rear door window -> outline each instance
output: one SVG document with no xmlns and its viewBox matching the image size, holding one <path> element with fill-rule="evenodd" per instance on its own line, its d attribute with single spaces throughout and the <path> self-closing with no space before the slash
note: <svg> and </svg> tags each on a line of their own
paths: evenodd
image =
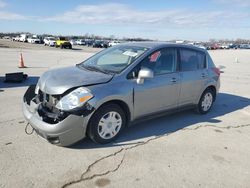
<svg viewBox="0 0 250 188">
<path fill-rule="evenodd" d="M 200 69 L 202 69 L 206 68 L 206 57 L 204 53 L 193 50 L 185 49 L 180 49 L 180 71 L 194 71 Z"/>
</svg>

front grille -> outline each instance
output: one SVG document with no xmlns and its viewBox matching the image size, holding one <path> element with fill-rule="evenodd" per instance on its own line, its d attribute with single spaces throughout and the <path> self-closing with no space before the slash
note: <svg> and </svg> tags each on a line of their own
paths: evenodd
<svg viewBox="0 0 250 188">
<path fill-rule="evenodd" d="M 40 90 L 39 91 L 39 101 L 43 103 L 43 105 L 44 105 L 49 108 L 51 109 L 51 108 L 55 107 L 58 102 L 59 101 L 61 97 L 58 95 L 50 95 L 45 93 Z"/>
<path fill-rule="evenodd" d="M 41 104 L 39 105 L 38 110 L 38 114 L 42 117 L 45 122 L 53 124 L 57 123 L 62 120 L 66 118 L 68 114 L 60 111 L 60 110 L 55 107 L 61 97 L 60 95 L 50 95 L 45 93 L 40 90 L 39 89 L 38 97 Z"/>
<path fill-rule="evenodd" d="M 58 113 L 59 111 L 60 110 L 55 107 L 59 100 L 60 100 L 61 96 L 57 95 L 50 95 L 45 93 L 40 90 L 39 89 L 39 93 L 38 96 L 39 100 L 41 103 L 42 107 L 46 108 L 47 110 L 48 111 L 52 113 Z"/>
</svg>

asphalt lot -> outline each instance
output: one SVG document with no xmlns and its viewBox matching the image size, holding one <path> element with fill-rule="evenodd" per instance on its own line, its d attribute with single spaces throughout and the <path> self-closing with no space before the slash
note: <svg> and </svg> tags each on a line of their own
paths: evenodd
<svg viewBox="0 0 250 188">
<path fill-rule="evenodd" d="M 0 158 L 0 188 L 7 187 L 94 187 L 193 187 L 250 187 L 250 181 L 250 84 L 250 50 L 223 50 L 209 51 L 217 66 L 222 66 L 224 72 L 221 76 L 221 89 L 212 111 L 206 115 L 198 115 L 191 110 L 137 124 L 126 129 L 116 142 L 106 145 L 97 145 L 86 139 L 69 148 L 53 146 L 34 134 L 26 135 L 24 129 L 26 124 L 22 115 L 21 104 L 22 97 L 28 85 L 36 83 L 40 75 L 47 70 L 58 67 L 73 65 L 80 62 L 100 50 L 84 47 L 79 47 L 75 50 L 59 49 L 30 44 L 15 44 L 0 39 Z M 22 71 L 28 74 L 29 78 L 26 82 L 19 84 L 9 84 L 3 83 L 5 73 Z M 27 69 L 18 69 L 20 57 L 20 52 L 22 52 Z"/>
</svg>

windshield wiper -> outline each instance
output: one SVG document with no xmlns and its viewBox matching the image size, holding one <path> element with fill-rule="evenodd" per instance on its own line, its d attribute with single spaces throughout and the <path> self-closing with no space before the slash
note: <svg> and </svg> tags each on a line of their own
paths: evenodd
<svg viewBox="0 0 250 188">
<path fill-rule="evenodd" d="M 103 69 L 99 67 L 93 66 L 89 66 L 83 65 L 81 66 L 87 69 L 92 71 L 101 72 L 107 74 L 109 74 L 114 73 L 108 70 Z"/>
</svg>

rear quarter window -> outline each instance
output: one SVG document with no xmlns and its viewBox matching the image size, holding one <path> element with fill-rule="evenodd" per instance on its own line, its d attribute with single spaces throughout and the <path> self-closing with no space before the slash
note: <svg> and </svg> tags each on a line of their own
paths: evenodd
<svg viewBox="0 0 250 188">
<path fill-rule="evenodd" d="M 207 55 L 207 64 L 208 68 L 216 67 L 215 66 L 215 65 L 210 55 L 208 53 Z"/>
</svg>

